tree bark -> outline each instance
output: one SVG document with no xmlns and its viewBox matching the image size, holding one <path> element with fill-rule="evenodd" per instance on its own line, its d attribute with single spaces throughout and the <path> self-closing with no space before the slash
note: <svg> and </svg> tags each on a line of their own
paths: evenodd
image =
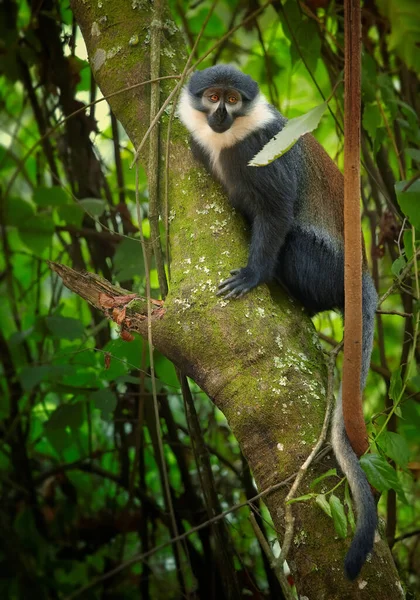
<svg viewBox="0 0 420 600">
<path fill-rule="evenodd" d="M 163 307 L 153 307 L 153 345 L 197 382 L 224 413 L 248 461 L 260 491 L 285 479 L 299 469 L 316 441 L 322 426 L 325 404 L 326 369 L 316 333 L 310 319 L 275 286 L 262 286 L 237 301 L 226 301 L 214 295 L 218 284 L 233 268 L 246 264 L 247 238 L 243 221 L 233 213 L 219 187 L 192 159 L 186 132 L 176 118 L 173 124 L 170 149 L 170 222 L 171 272 L 170 290 Z M 375 544 L 375 556 L 363 571 L 364 586 L 346 581 L 343 574 L 343 560 L 349 540 L 336 540 L 332 522 L 315 504 L 298 503 L 294 505 L 295 537 L 288 559 L 300 596 L 342 600 L 346 598 L 392 600 L 399 597 L 398 578 L 388 547 L 382 542 Z M 72 7 L 86 43 L 95 79 L 105 96 L 150 78 L 148 40 L 154 5 L 141 1 L 108 0 L 102 3 L 72 0 Z M 110 100 L 112 110 L 124 127 L 134 144 L 138 145 L 148 126 L 150 89 L 145 86 L 113 96 Z M 64 267 L 55 265 L 67 286 L 112 317 L 110 306 L 104 306 L 104 299 L 128 294 L 95 276 L 75 273 Z M 161 75 L 178 75 L 187 59 L 182 36 L 167 11 L 162 22 Z M 128 300 L 124 316 L 117 307 L 116 317 L 128 327 L 146 336 L 145 300 Z M 265 498 L 281 542 L 286 488 L 282 487 Z M 304 484 L 334 465 L 330 457 L 312 467 Z M 163 99 L 173 88 L 174 82 L 161 82 Z M 148 167 L 146 143 L 140 155 L 141 164 Z M 166 139 L 165 131 L 168 117 L 162 119 L 161 139 Z"/>
</svg>

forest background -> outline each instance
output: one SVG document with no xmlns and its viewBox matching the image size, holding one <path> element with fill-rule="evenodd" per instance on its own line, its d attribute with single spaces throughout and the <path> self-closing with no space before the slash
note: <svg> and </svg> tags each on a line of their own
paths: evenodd
<svg viewBox="0 0 420 600">
<path fill-rule="evenodd" d="M 209 353 L 203 357 L 192 332 L 195 319 L 204 327 L 219 270 L 228 273 L 221 256 L 208 273 L 207 266 L 189 262 L 189 246 L 177 246 L 177 230 L 184 226 L 199 247 L 209 241 L 194 238 L 197 217 L 206 224 L 215 251 L 223 254 L 224 211 L 220 192 L 192 162 L 191 188 L 175 191 L 182 169 L 167 140 L 187 147 L 187 135 L 173 114 L 173 100 L 162 114 L 155 164 L 152 149 L 140 155 L 140 169 L 130 168 L 141 136 L 132 135 L 138 124 L 146 133 L 155 86 L 138 87 L 124 97 L 120 91 L 149 79 L 154 32 L 150 22 L 159 5 L 164 12 L 161 55 L 159 107 L 178 82 L 192 48 L 192 64 L 201 59 L 199 68 L 230 61 L 258 81 L 265 96 L 289 119 L 305 114 L 335 93 L 314 134 L 342 170 L 343 166 L 343 3 L 318 0 L 276 2 L 186 1 L 109 3 L 95 21 L 88 11 L 102 11 L 102 2 L 86 7 L 50 0 L 29 2 L 6 0 L 0 5 L 0 316 L 0 442 L 1 522 L 0 593 L 4 598 L 281 598 L 323 589 L 340 578 L 343 552 L 352 534 L 352 515 L 347 492 L 327 451 L 318 460 L 317 471 L 307 475 L 297 506 L 298 524 L 310 513 L 312 520 L 294 530 L 289 575 L 276 577 L 256 532 L 268 538 L 270 552 L 278 553 L 276 517 L 257 496 L 256 481 L 260 491 L 293 475 L 309 453 L 304 439 L 295 458 L 287 458 L 279 479 L 266 457 L 266 479 L 251 460 L 259 438 L 271 437 L 270 419 L 244 398 L 249 420 L 240 421 L 226 399 L 213 394 L 203 371 L 216 368 L 218 348 L 209 338 Z M 362 11 L 362 223 L 370 268 L 380 297 L 374 351 L 364 404 L 372 453 L 364 461 L 371 484 L 382 493 L 378 510 L 407 597 L 420 595 L 420 378 L 418 371 L 419 280 L 417 263 L 420 225 L 420 14 L 415 0 L 365 0 Z M 191 335 L 191 350 L 177 361 L 177 351 L 158 330 L 155 353 L 149 355 L 147 309 L 131 306 L 128 293 L 155 298 L 153 318 L 165 322 L 166 278 L 178 309 L 173 337 Z M 326 391 L 306 396 L 293 417 L 286 396 L 276 410 L 294 437 L 304 421 L 313 419 L 320 433 Z M 300 310 L 269 287 L 278 305 L 292 317 L 282 325 L 277 351 L 293 363 L 302 338 Z M 343 333 L 340 316 L 331 312 L 313 319 L 325 352 L 335 351 Z M 101 72 L 101 55 L 91 54 L 92 73 L 76 15 L 88 45 L 106 29 L 113 35 Z M 242 336 L 265 328 L 264 308 L 247 304 Z M 77 276 L 55 264 L 92 272 L 127 291 L 121 297 L 102 280 L 87 279 L 84 292 Z M 338 598 L 388 597 L 377 586 L 377 597 L 359 587 L 346 589 Z M 192 194 L 199 200 L 192 210 L 180 203 L 178 212 L 171 208 L 173 197 Z M 255 395 L 278 389 L 278 376 L 272 368 Z M 305 329 L 305 351 L 319 351 L 312 328 Z M 277 434 L 274 447 L 293 454 L 286 434 Z M 144 110 L 125 115 L 121 103 L 139 100 Z M 325 366 L 310 355 L 317 368 L 316 385 L 326 381 Z M 117 95 L 112 111 L 100 92 L 107 88 Z M 337 560 L 337 574 L 328 571 L 322 559 Z M 203 296 L 193 302 L 196 275 Z M 96 284 L 103 291 L 98 300 L 89 295 Z M 243 318 L 244 309 L 232 307 L 233 319 Z M 175 296 L 186 280 L 188 294 Z M 167 258 L 173 249 L 172 280 Z M 296 384 L 285 366 L 290 390 Z M 231 309 L 217 304 L 222 318 Z M 258 358 L 248 353 L 247 369 Z M 158 220 L 156 198 L 160 203 L 162 219 Z M 184 376 L 196 372 L 196 382 Z M 132 137 L 130 141 L 115 113 Z M 245 235 L 237 241 L 245 249 Z M 229 510 L 222 520 L 213 517 Z"/>
</svg>

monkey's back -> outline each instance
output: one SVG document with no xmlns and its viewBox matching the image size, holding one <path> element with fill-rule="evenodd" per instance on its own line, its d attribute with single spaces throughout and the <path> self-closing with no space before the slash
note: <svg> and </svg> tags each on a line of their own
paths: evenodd
<svg viewBox="0 0 420 600">
<path fill-rule="evenodd" d="M 299 209 L 298 220 L 301 225 L 312 226 L 327 233 L 341 245 L 344 240 L 344 217 L 343 213 L 344 199 L 344 178 L 337 166 L 324 149 L 312 135 L 306 134 L 302 139 L 302 164 L 299 170 L 300 174 L 299 197 Z"/>
</svg>

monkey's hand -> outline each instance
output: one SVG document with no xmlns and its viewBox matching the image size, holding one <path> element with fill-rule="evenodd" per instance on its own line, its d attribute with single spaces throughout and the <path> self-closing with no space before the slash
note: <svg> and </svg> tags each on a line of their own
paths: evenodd
<svg viewBox="0 0 420 600">
<path fill-rule="evenodd" d="M 230 271 L 231 277 L 223 281 L 219 285 L 217 294 L 218 296 L 223 295 L 226 299 L 231 298 L 238 298 L 242 296 L 258 285 L 260 282 L 257 274 L 248 267 L 237 269 Z"/>
</svg>

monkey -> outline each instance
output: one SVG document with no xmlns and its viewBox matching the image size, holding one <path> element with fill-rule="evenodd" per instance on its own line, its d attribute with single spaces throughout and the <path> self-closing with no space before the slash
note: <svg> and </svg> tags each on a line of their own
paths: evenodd
<svg viewBox="0 0 420 600">
<path fill-rule="evenodd" d="M 252 167 L 247 164 L 266 143 L 284 128 L 288 120 L 268 103 L 254 80 L 231 65 L 218 65 L 194 73 L 183 88 L 178 105 L 178 116 L 191 134 L 191 148 L 195 157 L 226 190 L 231 205 L 243 215 L 252 230 L 247 265 L 230 271 L 230 276 L 220 283 L 217 293 L 227 298 L 238 298 L 263 283 L 276 279 L 290 294 L 302 304 L 310 316 L 326 310 L 339 310 L 344 317 L 344 178 L 338 167 L 312 135 L 305 134 L 283 155 L 264 167 Z M 332 426 L 332 444 L 339 466 L 347 478 L 355 504 L 357 515 L 356 531 L 345 559 L 344 569 L 348 578 L 353 581 L 358 575 L 368 555 L 372 551 L 377 523 L 376 505 L 370 485 L 347 436 L 344 421 L 340 386 Z M 362 315 L 363 319 L 361 392 L 365 387 L 373 344 L 374 318 L 377 305 L 377 294 L 368 269 L 364 250 L 362 282 Z"/>
</svg>

